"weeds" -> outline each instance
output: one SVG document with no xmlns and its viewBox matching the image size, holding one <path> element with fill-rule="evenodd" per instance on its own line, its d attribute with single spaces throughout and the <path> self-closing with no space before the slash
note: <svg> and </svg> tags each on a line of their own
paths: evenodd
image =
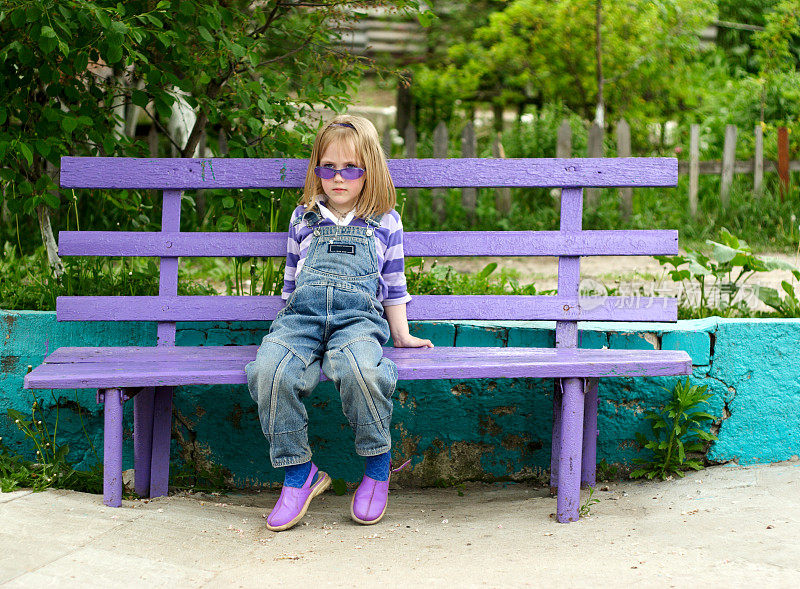
<svg viewBox="0 0 800 589">
<path fill-rule="evenodd" d="M 687 459 L 687 453 L 698 453 L 703 451 L 704 442 L 717 440 L 716 436 L 701 429 L 702 425 L 717 418 L 700 409 L 700 405 L 707 404 L 711 395 L 706 393 L 707 385 L 701 387 L 690 385 L 688 377 L 684 383 L 678 382 L 672 392 L 672 397 L 663 410 L 646 414 L 645 418 L 650 421 L 651 435 L 650 439 L 637 431 L 636 438 L 642 448 L 649 450 L 652 456 L 650 459 L 636 458 L 633 462 L 642 466 L 629 474 L 631 478 L 645 477 L 652 479 L 657 477 L 664 480 L 673 475 L 683 477 L 686 469 L 700 470 L 704 467 L 697 459 Z"/>
<path fill-rule="evenodd" d="M 775 309 L 782 317 L 800 317 L 800 270 L 796 269 L 791 269 L 792 276 L 798 284 L 798 290 L 796 293 L 794 284 L 787 281 L 781 281 L 781 287 L 787 297 L 782 297 L 776 289 L 765 287 L 759 288 L 758 293 L 759 298 L 767 305 Z M 800 259 L 800 238 L 798 238 L 798 243 L 795 255 L 795 260 Z"/>
<path fill-rule="evenodd" d="M 36 492 L 51 488 L 63 488 L 93 493 L 102 492 L 102 475 L 99 458 L 93 470 L 87 471 L 75 470 L 74 466 L 67 458 L 70 446 L 57 443 L 59 414 L 57 406 L 54 426 L 52 432 L 44 417 L 40 401 L 35 394 L 30 416 L 9 408 L 7 413 L 17 427 L 33 445 L 35 449 L 35 462 L 31 462 L 20 456 L 14 454 L 0 442 L 0 491 L 9 492 L 21 487 L 30 488 Z"/>
<path fill-rule="evenodd" d="M 331 482 L 331 488 L 337 496 L 344 496 L 347 492 L 347 485 L 344 479 L 340 478 L 334 478 Z"/>
<path fill-rule="evenodd" d="M 598 481 L 612 481 L 619 480 L 621 477 L 620 469 L 618 465 L 614 464 L 609 464 L 604 457 L 597 463 L 596 472 L 596 477 Z"/>
<path fill-rule="evenodd" d="M 189 490 L 193 492 L 220 493 L 224 492 L 231 488 L 230 480 L 231 475 L 228 470 L 217 464 L 206 466 L 191 462 L 185 462 L 176 463 L 172 462 L 170 466 L 170 477 L 169 485 L 178 489 Z"/>
<path fill-rule="evenodd" d="M 791 270 L 795 281 L 799 284 L 797 293 L 793 284 L 785 280 L 781 282 L 781 288 L 787 296 L 781 297 L 780 293 L 775 289 L 767 287 L 759 287 L 757 294 L 760 300 L 777 311 L 781 317 L 800 317 L 800 271 L 796 270 Z"/>
<path fill-rule="evenodd" d="M 468 274 L 455 271 L 451 266 L 440 266 L 436 259 L 427 270 L 423 258 L 408 258 L 406 262 L 406 274 L 408 291 L 413 294 L 455 295 L 460 294 L 511 294 L 520 295 L 553 294 L 552 290 L 538 291 L 534 284 L 520 285 L 518 281 L 518 275 L 515 271 L 503 269 L 496 273 L 498 263 L 487 264 L 482 270 L 475 274 Z"/>
<path fill-rule="evenodd" d="M 599 503 L 601 501 L 598 499 L 593 497 L 594 491 L 594 487 L 589 487 L 588 495 L 586 499 L 583 504 L 579 508 L 579 517 L 586 517 L 590 515 L 591 507 L 595 504 Z"/>
</svg>

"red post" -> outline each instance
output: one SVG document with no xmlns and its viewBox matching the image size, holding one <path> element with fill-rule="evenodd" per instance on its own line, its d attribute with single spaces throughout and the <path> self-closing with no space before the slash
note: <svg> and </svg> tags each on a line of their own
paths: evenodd
<svg viewBox="0 0 800 589">
<path fill-rule="evenodd" d="M 778 171 L 780 182 L 780 192 L 781 200 L 784 201 L 789 189 L 789 150 L 788 131 L 787 127 L 778 127 Z"/>
</svg>

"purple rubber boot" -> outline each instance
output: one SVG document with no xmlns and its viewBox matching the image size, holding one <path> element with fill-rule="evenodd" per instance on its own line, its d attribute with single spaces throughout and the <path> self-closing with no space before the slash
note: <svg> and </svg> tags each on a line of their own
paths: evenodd
<svg viewBox="0 0 800 589">
<path fill-rule="evenodd" d="M 325 472 L 321 471 L 312 463 L 308 477 L 301 488 L 283 486 L 279 499 L 267 519 L 267 528 L 272 531 L 282 531 L 290 528 L 300 521 L 305 514 L 312 499 L 327 489 L 331 482 L 330 478 Z M 319 472 L 318 480 L 312 486 L 313 477 Z"/>
<path fill-rule="evenodd" d="M 388 502 L 389 481 L 393 472 L 398 472 L 407 466 L 411 462 L 409 460 L 396 469 L 390 469 L 389 480 L 385 481 L 378 481 L 365 475 L 353 496 L 351 504 L 351 518 L 360 524 L 369 525 L 377 523 L 381 520 L 385 513 Z"/>
</svg>

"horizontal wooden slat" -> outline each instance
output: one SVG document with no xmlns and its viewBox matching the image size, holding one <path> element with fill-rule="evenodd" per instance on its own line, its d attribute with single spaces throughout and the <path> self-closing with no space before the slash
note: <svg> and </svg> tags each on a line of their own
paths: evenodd
<svg viewBox="0 0 800 589">
<path fill-rule="evenodd" d="M 409 232 L 404 237 L 405 256 L 426 257 L 491 256 L 602 256 L 635 255 L 666 255 L 678 253 L 678 232 L 673 230 L 606 230 L 602 231 L 522 231 L 474 232 L 470 231 L 448 232 Z"/>
<path fill-rule="evenodd" d="M 438 347 L 433 349 L 419 348 L 384 348 L 384 355 L 396 362 L 400 380 L 414 379 L 487 378 L 536 377 L 542 378 L 579 377 L 665 376 L 691 373 L 691 360 L 685 351 L 657 350 L 568 349 L 460 347 Z M 147 348 L 61 348 L 46 358 L 44 363 L 25 377 L 24 388 L 91 388 L 228 384 L 246 384 L 245 364 L 255 359 L 258 346 L 186 347 L 169 347 Z"/>
<path fill-rule="evenodd" d="M 64 256 L 138 256 L 161 257 L 225 257 L 229 256 L 286 257 L 288 233 L 250 232 L 175 232 L 71 231 L 60 231 L 58 238 L 58 254 Z"/>
<path fill-rule="evenodd" d="M 673 230 L 607 230 L 571 232 L 564 231 L 450 232 L 409 232 L 404 235 L 405 256 L 434 257 L 463 256 L 580 256 L 669 255 L 678 253 L 678 232 Z M 59 235 L 59 255 L 182 257 L 248 256 L 265 257 L 282 257 L 286 255 L 287 233 L 203 232 L 186 233 L 162 232 L 123 232 L 61 231 Z"/>
<path fill-rule="evenodd" d="M 721 175 L 723 166 L 722 160 L 707 160 L 698 162 L 698 173 L 702 175 L 706 174 Z M 755 160 L 735 160 L 733 167 L 734 173 L 754 174 Z M 771 172 L 776 174 L 778 170 L 778 162 L 771 160 L 764 160 L 763 165 L 763 169 L 765 173 Z M 679 174 L 688 174 L 690 167 L 690 161 L 679 161 Z M 791 160 L 789 163 L 789 171 L 800 171 L 800 160 Z"/>
<path fill-rule="evenodd" d="M 408 317 L 413 320 L 546 320 L 581 321 L 677 321 L 677 301 L 673 298 L 645 297 L 581 297 L 579 302 L 572 298 L 558 296 L 486 295 L 415 295 L 407 307 Z M 279 296 L 123 296 L 117 297 L 86 296 L 82 297 L 57 297 L 57 320 L 98 321 L 102 320 L 175 322 L 180 321 L 245 321 L 273 319 L 284 305 Z"/>
<path fill-rule="evenodd" d="M 676 158 L 551 158 L 523 159 L 462 158 L 458 159 L 398 159 L 387 162 L 396 187 L 420 188 L 429 187 L 550 187 L 675 186 L 678 176 L 678 163 Z M 260 159 L 216 158 L 210 159 L 166 158 L 62 157 L 60 179 L 64 188 L 160 189 L 265 188 L 301 188 L 304 184 L 308 159 Z"/>
</svg>

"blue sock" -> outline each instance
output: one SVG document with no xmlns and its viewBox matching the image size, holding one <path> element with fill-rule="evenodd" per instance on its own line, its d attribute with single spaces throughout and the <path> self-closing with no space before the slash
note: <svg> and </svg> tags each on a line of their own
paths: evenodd
<svg viewBox="0 0 800 589">
<path fill-rule="evenodd" d="M 366 470 L 365 474 L 371 478 L 378 481 L 387 481 L 389 477 L 390 464 L 391 456 L 389 451 L 382 454 L 374 456 L 366 457 Z"/>
<path fill-rule="evenodd" d="M 290 487 L 301 488 L 306 481 L 310 472 L 312 463 L 309 461 L 302 464 L 292 465 L 285 467 L 285 476 L 284 485 Z"/>
</svg>

